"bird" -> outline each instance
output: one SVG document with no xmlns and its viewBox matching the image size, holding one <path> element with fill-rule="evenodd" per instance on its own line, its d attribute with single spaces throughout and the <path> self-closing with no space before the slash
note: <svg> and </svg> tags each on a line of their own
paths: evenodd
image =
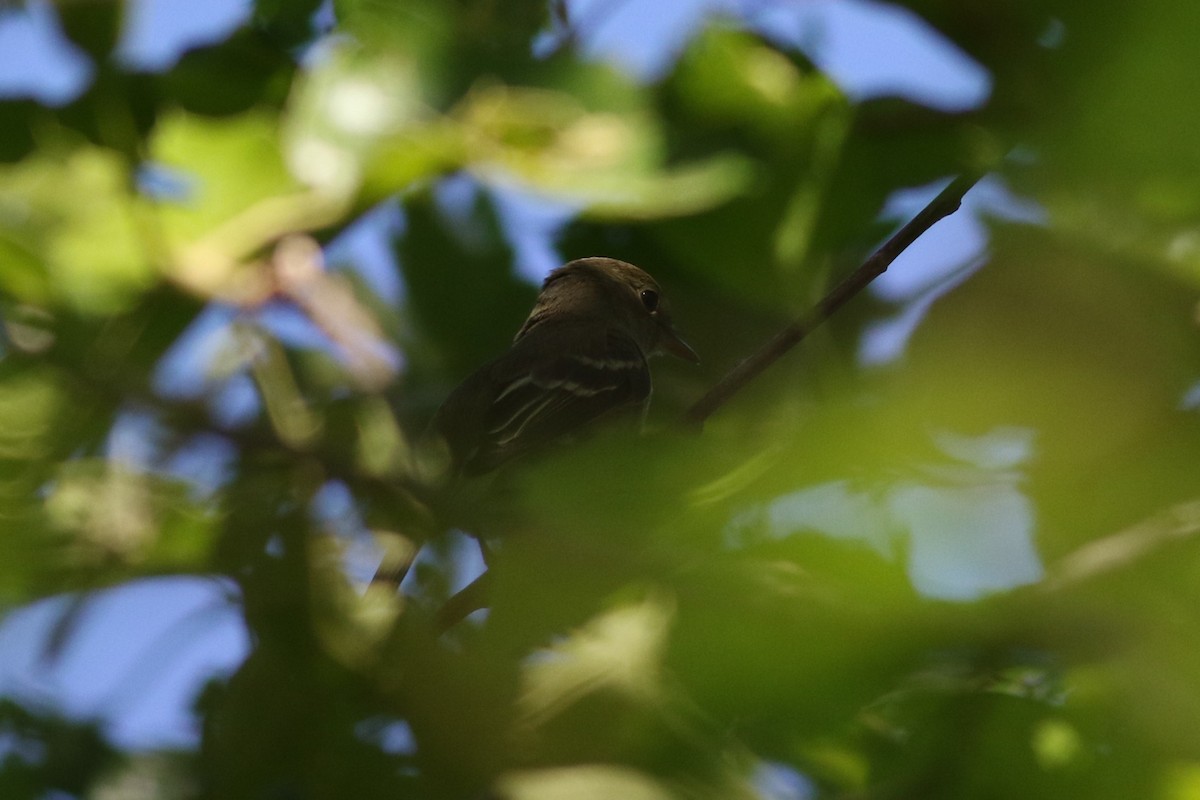
<svg viewBox="0 0 1200 800">
<path fill-rule="evenodd" d="M 511 463 L 570 440 L 605 419 L 627 415 L 643 417 L 652 392 L 649 359 L 665 353 L 698 364 L 699 356 L 675 329 L 669 304 L 657 282 L 641 268 L 607 256 L 576 259 L 548 273 L 531 311 L 506 352 L 477 369 L 453 389 L 433 417 L 421 450 L 449 455 L 428 485 L 413 487 L 442 525 L 466 530 L 477 539 L 486 563 L 491 563 L 488 535 L 478 514 L 488 494 L 490 473 L 499 473 Z M 440 629 L 451 627 L 486 587 L 486 572 L 439 613 Z M 371 583 L 398 588 L 416 555 L 413 550 L 396 559 L 384 558 Z M 487 527 L 497 528 L 496 520 L 486 511 Z"/>
<path fill-rule="evenodd" d="M 628 412 L 644 412 L 653 391 L 648 359 L 665 353 L 697 364 L 700 358 L 675 329 L 669 304 L 658 283 L 647 272 L 632 264 L 605 256 L 575 259 L 548 273 L 532 309 L 506 352 L 477 369 L 453 390 L 436 413 L 430 426 L 449 451 L 449 472 L 454 479 L 485 474 L 579 434 L 598 421 Z"/>
</svg>

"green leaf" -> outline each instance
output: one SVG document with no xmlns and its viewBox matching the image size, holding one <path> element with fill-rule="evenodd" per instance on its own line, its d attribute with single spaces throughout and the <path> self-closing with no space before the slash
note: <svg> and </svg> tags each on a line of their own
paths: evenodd
<svg viewBox="0 0 1200 800">
<path fill-rule="evenodd" d="M 374 53 L 358 46 L 346 45 L 331 47 L 317 66 L 296 84 L 284 125 L 285 155 L 292 170 L 304 183 L 334 196 L 352 196 L 365 178 L 381 188 L 366 203 L 404 188 L 414 181 L 445 171 L 457 161 L 443 157 L 444 148 L 439 140 L 446 126 L 425 125 L 431 114 L 421 95 L 416 64 L 399 53 Z"/>
<path fill-rule="evenodd" d="M 664 786 L 647 776 L 629 769 L 613 766 L 586 766 L 579 766 L 517 772 L 502 776 L 497 788 L 510 800 L 551 800 L 568 797 L 578 800 L 602 800 L 619 797 L 628 800 L 670 800 L 674 795 Z"/>
<path fill-rule="evenodd" d="M 161 165 L 178 171 L 187 186 L 186 196 L 178 200 L 166 200 L 160 203 L 157 213 L 168 238 L 177 245 L 194 241 L 251 208 L 258 202 L 294 192 L 300 187 L 286 167 L 280 153 L 278 121 L 269 111 L 253 111 L 237 117 L 215 120 L 176 111 L 160 120 L 150 144 L 152 159 Z"/>
<path fill-rule="evenodd" d="M 138 223 L 137 199 L 132 195 L 127 167 L 117 154 L 88 145 L 63 152 L 52 152 L 0 169 L 0 240 L 7 240 L 2 247 L 14 258 L 14 271 L 0 282 L 17 297 L 31 301 L 45 300 L 48 293 L 80 310 L 93 313 L 110 313 L 130 305 L 141 291 L 154 284 L 158 274 L 148 258 Z"/>
</svg>

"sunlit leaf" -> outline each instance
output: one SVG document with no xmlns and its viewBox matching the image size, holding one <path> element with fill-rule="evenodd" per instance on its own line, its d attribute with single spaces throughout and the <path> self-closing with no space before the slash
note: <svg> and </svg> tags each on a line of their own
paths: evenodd
<svg viewBox="0 0 1200 800">
<path fill-rule="evenodd" d="M 185 188 L 181 197 L 164 199 L 157 209 L 157 215 L 170 239 L 179 246 L 211 232 L 260 202 L 296 191 L 300 186 L 286 169 L 280 152 L 277 120 L 266 112 L 251 112 L 231 119 L 215 120 L 176 112 L 159 121 L 151 146 L 151 155 L 156 162 L 177 172 Z"/>
<path fill-rule="evenodd" d="M 305 184 L 337 196 L 356 192 L 384 139 L 407 141 L 406 153 L 435 152 L 436 130 L 421 126 L 429 113 L 420 94 L 416 66 L 412 61 L 396 55 L 371 54 L 348 47 L 337 47 L 324 54 L 319 64 L 297 85 L 285 123 L 284 141 L 287 163 L 293 174 Z M 440 171 L 445 166 L 440 159 L 431 159 L 425 164 L 415 163 L 405 171 L 397 167 L 398 152 L 388 169 L 391 191 L 403 189 L 406 183 Z M 397 151 L 402 149 L 398 142 L 392 145 Z"/>
<path fill-rule="evenodd" d="M 568 796 L 582 800 L 601 800 L 605 798 L 621 797 L 630 800 L 669 800 L 673 795 L 664 787 L 647 777 L 630 770 L 609 766 L 580 766 L 516 773 L 501 777 L 498 788 L 502 797 L 513 800 L 549 800 Z"/>
<path fill-rule="evenodd" d="M 85 146 L 72 149 L 58 150 L 4 168 L 0 189 L 0 224 L 5 228 L 6 250 L 13 258 L 12 271 L 6 268 L 5 288 L 23 299 L 38 302 L 53 297 L 86 312 L 105 313 L 121 310 L 135 299 L 138 293 L 152 284 L 156 275 L 139 222 L 137 203 L 132 191 L 127 167 L 116 153 Z"/>
</svg>

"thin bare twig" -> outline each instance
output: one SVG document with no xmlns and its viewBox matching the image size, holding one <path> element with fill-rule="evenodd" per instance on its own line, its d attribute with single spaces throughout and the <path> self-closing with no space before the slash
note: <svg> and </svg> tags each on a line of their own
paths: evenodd
<svg viewBox="0 0 1200 800">
<path fill-rule="evenodd" d="M 1087 580 L 1115 572 L 1158 553 L 1169 544 L 1194 538 L 1200 535 L 1200 499 L 1176 504 L 1152 517 L 1114 534 L 1090 541 L 1062 558 L 1042 587 L 1048 592 L 1083 583 Z"/>
<path fill-rule="evenodd" d="M 803 339 L 839 308 L 887 270 L 895 258 L 938 221 L 957 211 L 964 195 L 982 176 L 982 172 L 958 176 L 920 212 L 881 246 L 858 268 L 844 279 L 807 313 L 779 332 L 759 350 L 734 367 L 686 412 L 684 420 L 691 425 L 699 426 L 746 385 Z"/>
<path fill-rule="evenodd" d="M 448 599 L 437 612 L 435 626 L 439 634 L 447 631 L 475 611 L 489 607 L 488 594 L 490 583 L 490 572 L 486 571 L 468 585 Z"/>
</svg>

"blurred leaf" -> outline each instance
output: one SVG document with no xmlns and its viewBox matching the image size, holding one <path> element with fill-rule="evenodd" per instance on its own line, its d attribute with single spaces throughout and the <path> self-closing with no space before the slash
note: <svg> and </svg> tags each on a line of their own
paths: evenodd
<svg viewBox="0 0 1200 800">
<path fill-rule="evenodd" d="M 448 167 L 438 156 L 440 127 L 423 125 L 430 114 L 420 95 L 418 71 L 413 61 L 393 53 L 382 55 L 346 45 L 331 48 L 313 70 L 297 83 L 284 125 L 285 156 L 293 173 L 306 184 L 335 195 L 347 195 L 356 192 L 364 178 L 384 183 L 387 195 L 405 187 L 408 183 L 438 174 Z M 424 161 L 421 154 L 434 156 Z"/>
<path fill-rule="evenodd" d="M 499 354 L 517 330 L 533 299 L 534 289 L 511 274 L 511 254 L 508 244 L 501 238 L 493 202 L 481 192 L 470 200 L 474 204 L 458 213 L 451 211 L 441 212 L 426 198 L 415 198 L 406 205 L 408 229 L 397 246 L 409 293 L 408 303 L 423 332 L 435 343 L 450 375 L 463 376 L 483 362 Z"/>
<path fill-rule="evenodd" d="M 118 769 L 108 771 L 98 780 L 91 796 L 98 800 L 153 800 L 166 797 L 182 797 L 195 790 L 192 774 L 194 770 L 194 761 L 190 754 L 157 752 L 131 755 Z"/>
<path fill-rule="evenodd" d="M 292 234 L 326 226 L 344 214 L 344 198 L 304 189 L 284 165 L 278 138 L 277 120 L 269 114 L 257 112 L 225 120 L 208 120 L 178 112 L 161 122 L 151 143 L 155 166 L 179 171 L 175 178 L 183 184 L 183 190 L 161 197 L 155 211 L 165 239 L 172 277 L 182 286 L 203 297 L 216 297 L 242 305 L 259 305 L 286 284 L 286 266 L 278 263 L 279 250 L 269 262 L 248 263 L 244 261 Z"/>
<path fill-rule="evenodd" d="M 371 47 L 411 54 L 429 67 L 427 88 L 433 97 L 450 98 L 459 95 L 482 74 L 496 75 L 507 82 L 519 83 L 530 73 L 539 73 L 529 43 L 547 18 L 545 4 L 539 0 L 518 0 L 503 5 L 469 2 L 442 3 L 437 0 L 410 0 L 401 6 L 369 0 L 338 0 L 333 6 L 344 30 Z"/>
<path fill-rule="evenodd" d="M 470 160 L 484 176 L 515 177 L 566 202 L 577 203 L 598 216 L 650 217 L 690 213 L 716 205 L 741 192 L 749 180 L 749 166 L 744 159 L 731 154 L 672 170 L 662 170 L 661 136 L 653 117 L 627 109 L 623 114 L 584 110 L 569 94 L 540 90 L 488 87 L 474 90 L 459 107 L 457 115 L 466 129 Z"/>
<path fill-rule="evenodd" d="M 507 800 L 551 800 L 555 798 L 571 797 L 580 800 L 596 800 L 618 797 L 634 800 L 670 800 L 674 795 L 655 781 L 632 770 L 609 766 L 577 766 L 515 773 L 502 777 L 497 787 L 501 796 Z"/>
<path fill-rule="evenodd" d="M 689 114 L 701 119 L 707 128 L 720 128 L 750 137 L 756 145 L 768 147 L 775 155 L 792 151 L 809 137 L 808 130 L 816 120 L 832 112 L 846 112 L 845 98 L 829 79 L 795 63 L 786 55 L 746 33 L 717 27 L 705 31 L 689 46 L 670 81 L 670 87 Z"/>
<path fill-rule="evenodd" d="M 67 542 L 46 529 L 37 492 L 52 477 L 55 459 L 61 456 L 64 445 L 70 448 L 79 432 L 63 423 L 70 408 L 65 388 L 52 372 L 41 370 L 16 371 L 0 368 L 0 414 L 7 422 L 0 437 L 0 581 L 0 603 L 15 603 L 48 592 L 49 576 L 59 570 Z"/>
<path fill-rule="evenodd" d="M 225 116 L 246 113 L 258 107 L 280 107 L 286 99 L 290 83 L 296 73 L 296 64 L 292 56 L 279 44 L 268 40 L 259 32 L 243 28 L 223 43 L 186 52 L 176 65 L 159 79 L 162 93 L 191 113 L 214 116 Z"/>
<path fill-rule="evenodd" d="M 626 696 L 632 700 L 653 704 L 663 692 L 661 671 L 671 614 L 668 605 L 652 598 L 641 604 L 615 609 L 594 620 L 554 648 L 541 654 L 539 660 L 527 667 L 521 704 L 530 724 L 553 717 L 575 702 L 592 693 L 607 690 Z"/>
<path fill-rule="evenodd" d="M 198 238 L 253 206 L 255 202 L 293 191 L 298 186 L 282 162 L 277 137 L 277 122 L 270 113 L 257 112 L 226 120 L 213 120 L 178 112 L 160 120 L 151 143 L 151 156 L 163 166 L 179 171 L 188 188 L 184 197 L 162 204 L 159 213 L 164 228 L 176 243 L 182 244 Z"/>
<path fill-rule="evenodd" d="M 56 0 L 55 5 L 64 33 L 95 60 L 104 60 L 117 44 L 125 9 L 125 3 L 118 0 Z"/>
<path fill-rule="evenodd" d="M 314 584 L 323 588 L 319 597 L 322 602 L 314 610 L 316 632 L 320 638 L 323 649 L 339 662 L 358 672 L 378 668 L 381 647 L 393 628 L 399 615 L 405 612 L 405 599 L 383 584 L 370 586 L 361 594 L 347 580 L 342 571 L 345 552 L 331 536 L 315 544 L 312 562 Z M 408 552 L 405 559 L 410 562 L 415 554 Z"/>
<path fill-rule="evenodd" d="M 977 432 L 986 420 L 1028 426 L 1037 432 L 1036 458 L 1030 470 L 1036 477 L 1037 502 L 1048 536 L 1043 547 L 1097 529 L 1108 532 L 1164 504 L 1195 495 L 1179 472 L 1187 457 L 1173 443 L 1196 440 L 1196 420 L 1176 417 L 1176 407 L 1200 363 L 1200 346 L 1190 320 L 1192 302 L 1165 282 L 1145 279 L 1125 264 L 1082 255 L 1041 232 L 1006 228 L 995 237 L 993 261 L 979 275 L 938 303 L 912 343 L 912 354 L 887 416 L 910 429 L 915 418 L 925 426 Z M 1106 488 L 1081 507 L 1074 496 L 1082 486 Z M 1122 463 L 1121 477 L 1106 473 L 1101 465 Z"/>
<path fill-rule="evenodd" d="M 154 89 L 153 78 L 149 75 L 124 73 L 109 61 L 99 66 L 87 91 L 57 112 L 56 117 L 62 125 L 83 135 L 91 143 L 120 153 L 130 164 L 137 163 L 145 153 L 145 140 L 155 122 L 161 101 Z"/>
<path fill-rule="evenodd" d="M 313 18 L 323 4 L 323 0 L 259 0 L 254 5 L 253 25 L 266 31 L 271 40 L 278 41 L 281 47 L 296 47 L 308 44 L 313 36 Z"/>
<path fill-rule="evenodd" d="M 461 35 L 455 24 L 455 5 L 433 0 L 411 0 L 402 6 L 365 0 L 336 0 L 333 4 L 340 30 L 350 34 L 371 52 L 377 54 L 400 54 L 421 66 L 422 91 L 439 105 L 455 92 L 443 88 L 446 71 L 465 67 L 455 62 L 455 48 Z"/>
<path fill-rule="evenodd" d="M 61 389 L 49 374 L 6 374 L 0 384 L 0 414 L 8 423 L 0 434 L 0 458 L 7 462 L 20 461 L 37 462 L 50 457 L 52 448 L 47 441 L 55 431 L 55 423 L 68 402 Z"/>
<path fill-rule="evenodd" d="M 584 217 L 599 221 L 607 219 L 649 219 L 699 214 L 745 192 L 751 181 L 755 166 L 745 158 L 730 154 L 671 169 L 662 174 L 642 177 L 631 175 L 614 175 L 608 180 L 588 180 L 578 187 L 569 184 L 559 187 L 544 185 L 540 188 L 562 193 L 568 199 L 586 202 Z"/>
<path fill-rule="evenodd" d="M 184 487 L 176 483 L 132 471 L 118 463 L 77 460 L 65 464 L 56 477 L 54 487 L 45 500 L 46 521 L 54 528 L 72 533 L 73 541 L 65 566 L 100 577 L 107 570 L 114 569 L 118 575 L 131 568 L 158 571 L 185 571 L 204 567 L 211 548 L 216 522 L 214 515 L 196 507 L 189 500 Z"/>
<path fill-rule="evenodd" d="M 1165 800 L 1195 800 L 1200 797 L 1200 764 L 1192 763 L 1183 763 L 1169 769 L 1165 778 L 1162 795 Z"/>
<path fill-rule="evenodd" d="M 122 758 L 97 724 L 70 720 L 63 716 L 38 709 L 28 709 L 10 699 L 0 700 L 0 733 L 12 745 L 0 761 L 0 791 L 11 797 L 37 797 L 56 792 L 80 795 L 87 793 L 106 771 L 119 763 Z"/>
<path fill-rule="evenodd" d="M 457 125 L 442 123 L 423 127 L 404 135 L 385 140 L 369 162 L 364 176 L 363 201 L 367 203 L 392 195 L 398 189 L 422 188 L 427 181 L 445 176 L 462 167 L 467 159 L 464 131 Z"/>
<path fill-rule="evenodd" d="M 0 162 L 13 162 L 21 159 L 34 149 L 35 143 L 32 133 L 33 120 L 38 116 L 38 106 L 32 101 L 22 101 L 9 98 L 0 103 Z"/>
<path fill-rule="evenodd" d="M 135 199 L 130 191 L 128 171 L 120 159 L 111 152 L 85 146 L 67 150 L 59 150 L 3 168 L 3 181 L 0 190 L 0 213 L 5 219 L 3 237 L 9 239 L 5 249 L 16 253 L 15 270 L 3 279 L 4 288 L 26 301 L 45 302 L 52 297 L 89 313 L 106 313 L 120 310 L 134 301 L 138 293 L 152 284 L 156 272 L 143 249 Z"/>
<path fill-rule="evenodd" d="M 311 408 L 299 390 L 296 380 L 282 348 L 277 341 L 268 337 L 260 337 L 257 356 L 251 361 L 251 370 L 271 424 L 280 441 L 293 448 L 304 449 L 313 442 L 320 433 L 322 420 Z"/>
<path fill-rule="evenodd" d="M 708 31 L 689 46 L 666 87 L 680 106 L 679 120 L 673 128 L 672 146 L 686 153 L 710 148 L 713 141 L 736 141 L 758 161 L 749 174 L 754 181 L 729 202 L 708 210 L 699 207 L 689 219 L 665 222 L 652 231 L 675 257 L 734 297 L 786 307 L 789 297 L 795 302 L 811 281 L 811 262 L 824 198 L 833 184 L 844 146 L 851 112 L 843 96 L 825 77 L 806 69 L 746 34 L 718 29 Z"/>
</svg>

